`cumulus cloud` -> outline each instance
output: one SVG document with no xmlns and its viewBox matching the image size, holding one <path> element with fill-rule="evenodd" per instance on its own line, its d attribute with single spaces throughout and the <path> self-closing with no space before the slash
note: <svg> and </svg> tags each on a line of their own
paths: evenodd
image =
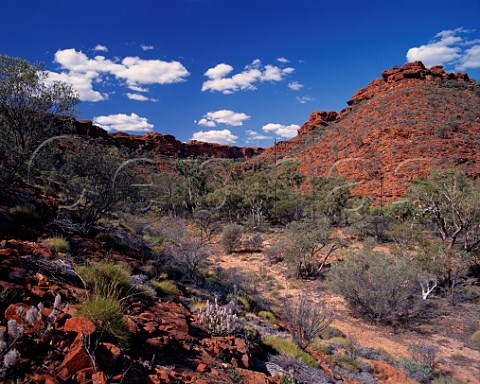
<svg viewBox="0 0 480 384">
<path fill-rule="evenodd" d="M 244 113 L 239 113 L 229 110 L 217 110 L 219 111 L 209 112 L 202 117 L 202 118 L 197 124 L 202 126 L 211 127 L 215 127 L 219 124 L 223 124 L 233 126 L 242 126 L 244 121 L 248 120 L 252 117 Z"/>
<path fill-rule="evenodd" d="M 284 57 L 280 57 L 276 59 L 278 60 L 276 61 L 283 63 L 289 63 L 289 60 Z"/>
<path fill-rule="evenodd" d="M 444 30 L 436 34 L 433 39 L 426 44 L 416 47 L 410 48 L 406 55 L 408 61 L 422 61 L 428 67 L 435 65 L 451 65 L 458 70 L 464 70 L 470 68 L 480 68 L 480 45 L 478 39 L 473 40 L 469 40 L 464 36 L 475 31 L 462 28 L 457 28 L 452 30 Z"/>
<path fill-rule="evenodd" d="M 150 45 L 141 44 L 141 47 L 143 51 L 153 50 L 154 48 L 154 46 Z"/>
<path fill-rule="evenodd" d="M 92 49 L 95 51 L 101 51 L 108 52 L 108 48 L 106 46 L 99 44 L 97 45 Z"/>
<path fill-rule="evenodd" d="M 49 72 L 52 77 L 56 77 L 60 76 L 75 87 L 80 84 L 81 89 L 78 89 L 81 100 L 98 101 L 105 99 L 105 95 L 93 90 L 93 82 L 102 83 L 103 77 L 109 75 L 126 83 L 129 88 L 133 90 L 143 92 L 148 90 L 140 86 L 142 85 L 153 84 L 165 84 L 176 83 L 185 81 L 189 73 L 185 67 L 179 62 L 175 61 L 168 62 L 160 60 L 144 60 L 137 57 L 128 57 L 115 61 L 107 59 L 103 56 L 96 56 L 90 59 L 85 53 L 71 49 L 58 50 L 55 54 L 55 62 L 60 65 L 63 71 L 53 76 L 53 72 Z"/>
<path fill-rule="evenodd" d="M 300 104 L 306 104 L 308 102 L 314 101 L 314 98 L 309 97 L 305 96 L 297 96 L 296 99 Z"/>
<path fill-rule="evenodd" d="M 261 133 L 256 131 L 250 130 L 248 130 L 244 132 L 248 135 L 247 142 L 250 142 L 254 140 L 262 140 L 271 139 L 271 137 L 269 136 L 264 135 Z"/>
<path fill-rule="evenodd" d="M 224 94 L 231 94 L 243 90 L 253 90 L 257 89 L 257 84 L 266 81 L 275 82 L 282 81 L 286 76 L 294 71 L 294 68 L 288 67 L 283 69 L 272 65 L 263 65 L 259 59 L 255 59 L 252 63 L 246 66 L 243 71 L 232 76 L 228 77 L 234 69 L 231 65 L 223 63 L 207 70 L 204 75 L 209 79 L 202 84 L 202 91 L 221 92 Z"/>
<path fill-rule="evenodd" d="M 104 116 L 100 116 L 94 117 L 93 122 L 97 125 L 109 131 L 132 132 L 147 132 L 152 131 L 154 126 L 148 122 L 147 118 L 141 117 L 134 113 L 129 114 L 131 115 L 123 114 L 115 114 Z"/>
<path fill-rule="evenodd" d="M 104 100 L 108 98 L 108 95 L 97 91 L 93 90 L 93 80 L 97 77 L 95 73 L 77 73 L 75 72 L 59 73 L 47 71 L 48 76 L 45 82 L 49 85 L 55 81 L 60 81 L 69 84 L 78 91 L 79 96 L 80 100 L 85 101 L 96 102 Z"/>
<path fill-rule="evenodd" d="M 303 89 L 303 84 L 299 83 L 300 82 L 293 81 L 288 84 L 289 89 L 293 90 L 294 91 L 299 91 L 302 87 Z"/>
<path fill-rule="evenodd" d="M 235 136 L 230 130 L 226 129 L 224 130 L 220 130 L 200 131 L 194 133 L 191 139 L 194 140 L 213 143 L 226 144 L 234 144 L 238 138 L 238 136 Z"/>
<path fill-rule="evenodd" d="M 275 134 L 276 136 L 280 136 L 286 138 L 291 138 L 297 135 L 297 130 L 300 129 L 300 126 L 294 124 L 286 126 L 281 124 L 278 124 L 270 123 L 268 124 L 267 124 L 262 127 L 263 131 L 267 132 L 271 132 Z"/>
<path fill-rule="evenodd" d="M 157 102 L 158 100 L 159 99 L 150 98 L 145 96 L 141 94 L 133 93 L 126 93 L 127 97 L 132 100 L 141 101 L 148 101 Z"/>
</svg>

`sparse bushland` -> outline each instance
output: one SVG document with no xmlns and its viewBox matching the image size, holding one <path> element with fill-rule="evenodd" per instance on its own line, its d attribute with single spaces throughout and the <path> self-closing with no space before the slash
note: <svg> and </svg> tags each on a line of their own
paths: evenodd
<svg viewBox="0 0 480 384">
<path fill-rule="evenodd" d="M 343 260 L 335 263 L 327 276 L 329 285 L 334 292 L 344 296 L 347 301 L 357 314 L 366 316 L 371 321 L 396 325 L 400 325 L 420 315 L 423 311 L 423 306 L 419 284 L 420 278 L 420 272 L 410 259 L 402 255 L 395 256 L 376 252 L 361 251 L 349 255 Z"/>
</svg>

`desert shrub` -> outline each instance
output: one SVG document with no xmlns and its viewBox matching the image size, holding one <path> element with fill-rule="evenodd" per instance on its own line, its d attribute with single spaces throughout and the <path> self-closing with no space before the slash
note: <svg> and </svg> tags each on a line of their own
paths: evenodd
<svg viewBox="0 0 480 384">
<path fill-rule="evenodd" d="M 406 322 L 421 313 L 422 303 L 419 290 L 419 273 L 416 267 L 405 257 L 401 255 L 395 257 L 388 254 L 363 251 L 355 254 L 351 254 L 342 261 L 335 263 L 328 275 L 328 282 L 333 291 L 343 296 L 357 313 L 366 317 L 375 322 L 382 322 L 394 325 Z"/>
<path fill-rule="evenodd" d="M 43 242 L 54 249 L 55 251 L 60 252 L 66 252 L 70 251 L 71 247 L 70 244 L 65 238 L 61 237 L 51 237 L 43 240 Z"/>
<path fill-rule="evenodd" d="M 215 230 L 215 219 L 212 214 L 212 213 L 207 210 L 200 210 L 194 213 L 194 218 L 195 222 L 199 228 L 202 236 L 202 240 L 209 241 L 211 238 Z"/>
<path fill-rule="evenodd" d="M 259 251 L 261 249 L 263 242 L 262 236 L 258 233 L 254 233 L 246 240 L 245 244 L 246 248 L 251 252 Z"/>
<path fill-rule="evenodd" d="M 181 295 L 181 292 L 176 285 L 172 282 L 168 280 L 160 281 L 155 280 L 151 280 L 150 282 L 155 289 L 157 293 L 160 297 L 177 297 Z"/>
<path fill-rule="evenodd" d="M 124 314 L 119 302 L 118 299 L 112 297 L 106 298 L 108 297 L 95 296 L 81 303 L 78 309 L 78 314 L 89 319 L 105 332 L 106 335 L 116 341 L 121 347 L 128 347 L 130 335 L 128 329 L 128 328 L 124 320 Z"/>
<path fill-rule="evenodd" d="M 24 226 L 28 228 L 37 229 L 41 227 L 42 222 L 40 214 L 37 212 L 36 208 L 32 205 L 18 205 L 10 209 L 10 212 L 13 218 L 17 225 Z"/>
<path fill-rule="evenodd" d="M 222 234 L 220 242 L 224 249 L 226 253 L 231 253 L 239 246 L 241 241 L 241 237 L 243 233 L 243 227 L 239 225 L 235 224 L 229 224 L 223 228 Z"/>
<path fill-rule="evenodd" d="M 410 378 L 420 383 L 429 383 L 433 377 L 433 371 L 430 366 L 426 364 L 420 363 L 412 359 L 403 359 L 399 362 L 401 366 L 409 378 Z"/>
<path fill-rule="evenodd" d="M 298 359 L 302 361 L 306 364 L 312 367 L 317 368 L 318 364 L 315 358 L 306 352 L 302 350 L 292 341 L 288 339 L 274 336 L 262 336 L 262 342 L 284 356 L 292 357 Z"/>
<path fill-rule="evenodd" d="M 263 250 L 263 254 L 273 263 L 277 263 L 283 261 L 284 256 L 284 252 L 286 245 L 284 244 L 273 244 L 273 245 Z"/>
<path fill-rule="evenodd" d="M 179 266 L 188 277 L 193 279 L 197 279 L 197 271 L 208 256 L 208 252 L 206 246 L 200 239 L 192 238 L 186 236 L 176 242 L 176 243 L 169 246 L 170 255 L 177 266 Z"/>
<path fill-rule="evenodd" d="M 341 330 L 337 328 L 332 326 L 329 326 L 326 328 L 319 334 L 320 338 L 325 339 L 330 339 L 334 337 L 340 337 L 344 338 L 346 336 L 345 335 Z"/>
<path fill-rule="evenodd" d="M 200 320 L 213 335 L 230 335 L 235 333 L 240 330 L 241 327 L 240 320 L 229 305 L 222 306 L 218 304 L 218 300 L 216 297 L 213 304 L 208 300 L 206 307 L 198 312 Z"/>
<path fill-rule="evenodd" d="M 472 334 L 470 338 L 471 342 L 476 346 L 474 347 L 480 348 L 480 330 L 477 330 Z"/>
<path fill-rule="evenodd" d="M 284 320 L 296 344 L 304 349 L 329 326 L 333 319 L 333 315 L 324 305 L 316 303 L 315 304 L 308 300 L 304 294 L 297 301 L 288 303 L 287 304 L 284 311 Z"/>
<path fill-rule="evenodd" d="M 100 263 L 85 267 L 78 267 L 77 272 L 83 280 L 88 290 L 95 295 L 107 298 L 113 298 L 122 299 L 132 294 L 134 290 L 133 284 L 130 278 L 130 271 L 124 267 L 110 263 Z"/>
</svg>

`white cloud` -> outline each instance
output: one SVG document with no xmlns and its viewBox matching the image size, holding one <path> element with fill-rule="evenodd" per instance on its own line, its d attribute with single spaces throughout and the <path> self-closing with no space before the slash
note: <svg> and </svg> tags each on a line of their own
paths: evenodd
<svg viewBox="0 0 480 384">
<path fill-rule="evenodd" d="M 314 101 L 314 98 L 309 97 L 305 96 L 297 96 L 296 99 L 300 104 L 306 104 L 308 102 Z"/>
<path fill-rule="evenodd" d="M 410 48 L 406 55 L 408 61 L 422 61 L 428 67 L 435 65 L 452 65 L 458 70 L 463 70 L 469 68 L 480 68 L 480 45 L 478 45 L 478 39 L 468 41 L 464 36 L 475 31 L 462 28 L 457 28 L 452 30 L 444 30 L 436 34 L 433 39 L 426 44 L 416 47 Z M 465 49 L 466 46 L 472 46 L 468 49 Z"/>
<path fill-rule="evenodd" d="M 289 60 L 284 57 L 280 57 L 276 59 L 278 60 L 276 61 L 283 63 L 289 63 Z"/>
<path fill-rule="evenodd" d="M 217 110 L 219 111 L 209 112 L 202 117 L 202 119 L 196 124 L 208 127 L 215 127 L 219 124 L 223 124 L 233 126 L 242 126 L 244 121 L 248 120 L 252 117 L 244 113 L 239 113 L 229 110 Z"/>
<path fill-rule="evenodd" d="M 154 48 L 154 46 L 150 45 L 141 44 L 141 47 L 143 51 L 153 50 Z"/>
<path fill-rule="evenodd" d="M 271 139 L 271 137 L 269 136 L 264 135 L 256 131 L 251 130 L 247 130 L 246 133 L 249 137 L 246 142 L 250 142 L 254 140 L 262 140 Z"/>
<path fill-rule="evenodd" d="M 286 138 L 291 138 L 297 135 L 297 130 L 300 129 L 300 126 L 294 124 L 286 126 L 281 124 L 278 124 L 271 123 L 267 124 L 262 127 L 263 131 L 268 132 L 273 132 L 275 135 L 280 136 Z"/>
<path fill-rule="evenodd" d="M 128 88 L 136 92 L 147 92 L 149 91 L 148 88 L 144 87 L 142 87 L 134 85 L 129 85 Z"/>
<path fill-rule="evenodd" d="M 476 45 L 466 50 L 461 60 L 460 61 L 458 68 L 461 69 L 476 68 L 480 68 L 480 45 Z"/>
<path fill-rule="evenodd" d="M 194 140 L 206 142 L 224 144 L 234 144 L 238 138 L 237 136 L 233 135 L 230 130 L 224 129 L 226 130 L 217 130 L 203 131 L 195 132 L 190 140 Z"/>
<path fill-rule="evenodd" d="M 126 93 L 127 97 L 132 100 L 141 101 L 148 101 L 157 102 L 158 100 L 159 99 L 150 98 L 145 96 L 141 94 L 131 93 Z"/>
<path fill-rule="evenodd" d="M 265 65 L 264 67 L 259 59 L 255 59 L 252 63 L 246 66 L 243 71 L 230 77 L 225 77 L 232 72 L 234 68 L 230 65 L 223 63 L 207 70 L 204 75 L 209 79 L 202 84 L 202 91 L 217 91 L 226 94 L 231 94 L 243 90 L 255 90 L 258 83 L 267 81 L 274 82 L 282 81 L 286 76 L 294 71 L 294 68 L 289 67 L 282 69 L 272 65 Z"/>
<path fill-rule="evenodd" d="M 289 89 L 293 90 L 294 91 L 299 91 L 302 87 L 303 89 L 303 84 L 299 83 L 300 82 L 293 81 L 288 84 Z"/>
<path fill-rule="evenodd" d="M 99 44 L 97 45 L 92 49 L 95 51 L 101 51 L 108 52 L 108 48 L 106 46 Z"/>
<path fill-rule="evenodd" d="M 55 62 L 59 64 L 64 71 L 60 73 L 56 73 L 57 77 L 62 77 L 75 87 L 80 86 L 80 100 L 97 101 L 105 99 L 105 95 L 93 90 L 93 82 L 102 83 L 107 76 L 112 76 L 118 80 L 125 81 L 129 88 L 138 92 L 149 91 L 139 85 L 152 84 L 166 84 L 182 82 L 190 74 L 180 62 L 174 61 L 168 62 L 160 60 L 144 60 L 137 57 L 126 57 L 119 61 L 114 61 L 107 59 L 103 56 L 96 56 L 90 59 L 85 53 L 71 49 L 60 50 L 55 53 Z M 54 77 L 53 72 L 49 73 Z"/>
<path fill-rule="evenodd" d="M 102 116 L 94 117 L 93 122 L 97 125 L 109 131 L 132 132 L 150 132 L 154 128 L 153 124 L 148 123 L 147 118 L 141 117 L 134 113 L 129 114 L 131 115 L 123 114 L 114 114 L 106 116 Z"/>
<path fill-rule="evenodd" d="M 78 91 L 80 100 L 84 101 L 88 101 L 95 102 L 105 100 L 109 96 L 98 91 L 93 90 L 93 85 L 92 83 L 96 76 L 96 73 L 77 73 L 75 72 L 59 73 L 48 71 L 45 72 L 49 75 L 45 81 L 48 85 L 55 81 L 60 81 L 72 85 L 72 87 Z"/>
</svg>

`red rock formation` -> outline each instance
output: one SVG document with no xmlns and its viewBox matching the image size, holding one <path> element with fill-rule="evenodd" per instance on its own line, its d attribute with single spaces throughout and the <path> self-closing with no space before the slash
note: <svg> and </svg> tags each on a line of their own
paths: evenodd
<svg viewBox="0 0 480 384">
<path fill-rule="evenodd" d="M 405 193 L 412 178 L 427 176 L 432 167 L 458 167 L 472 177 L 480 176 L 480 87 L 464 73 L 446 73 L 440 65 L 428 69 L 420 62 L 414 62 L 382 72 L 382 77 L 374 80 L 366 87 L 356 92 L 349 102 L 349 106 L 339 113 L 316 111 L 310 116 L 310 120 L 302 126 L 297 137 L 277 144 L 276 149 L 270 147 L 254 160 L 256 164 L 272 161 L 275 155 L 277 159 L 288 158 L 298 161 L 300 173 L 307 175 L 307 179 L 313 176 L 342 176 L 357 183 L 352 190 L 354 194 L 368 196 L 378 203 L 380 198 L 391 199 L 398 198 Z"/>
<path fill-rule="evenodd" d="M 219 158 L 242 159 L 248 159 L 264 151 L 260 148 L 254 147 L 240 147 L 202 142 L 193 140 L 186 143 L 183 143 L 171 135 L 152 132 L 147 133 L 142 136 L 118 132 L 114 134 L 110 134 L 100 127 L 93 125 L 92 121 L 88 120 L 75 121 L 76 133 L 80 135 L 89 136 L 95 139 L 102 138 L 106 143 L 120 147 L 124 147 L 133 150 L 139 150 L 152 151 L 162 155 L 183 158 L 192 157 L 206 157 Z"/>
</svg>

